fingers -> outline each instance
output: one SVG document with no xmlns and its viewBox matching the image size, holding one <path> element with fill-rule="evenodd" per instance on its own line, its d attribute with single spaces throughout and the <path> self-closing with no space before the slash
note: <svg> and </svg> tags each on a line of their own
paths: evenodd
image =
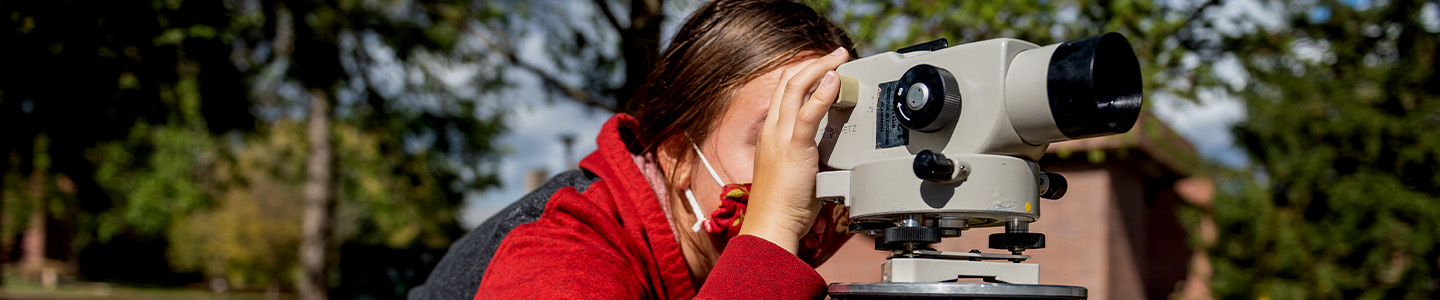
<svg viewBox="0 0 1440 300">
<path fill-rule="evenodd" d="M 779 117 L 785 114 L 780 113 L 786 89 L 786 83 L 790 81 L 795 75 L 802 71 L 808 66 L 817 60 L 805 60 L 794 65 L 784 71 L 781 76 L 775 89 L 772 94 L 766 121 L 765 122 L 765 127 L 778 126 L 783 118 Z"/>
<path fill-rule="evenodd" d="M 839 92 L 839 75 L 834 71 L 827 71 L 823 76 L 820 84 L 816 89 L 800 108 L 794 126 L 795 132 L 793 138 L 797 141 L 807 141 L 814 140 L 820 122 L 835 100 Z"/>
<path fill-rule="evenodd" d="M 807 95 L 812 94 L 811 89 L 816 86 L 825 74 L 834 69 L 848 60 L 848 53 L 842 48 L 838 48 L 830 54 L 815 60 L 804 66 L 795 66 L 800 70 L 791 77 L 782 81 L 783 95 L 779 98 L 771 98 L 781 100 L 779 113 L 780 119 L 775 124 L 781 128 L 792 128 L 795 124 L 799 109 L 809 97 Z M 832 93 L 838 93 L 838 88 L 830 87 Z M 833 94 L 830 99 L 833 100 Z"/>
<path fill-rule="evenodd" d="M 781 74 L 772 96 L 756 148 L 753 186 L 747 225 L 741 228 L 741 234 L 749 234 L 769 240 L 793 253 L 798 249 L 798 240 L 810 226 L 819 210 L 819 202 L 814 199 L 814 177 L 818 164 L 817 148 L 813 141 L 820 120 L 839 93 L 839 77 L 832 71 L 849 59 L 848 52 L 841 49 L 828 55 L 790 65 Z"/>
</svg>

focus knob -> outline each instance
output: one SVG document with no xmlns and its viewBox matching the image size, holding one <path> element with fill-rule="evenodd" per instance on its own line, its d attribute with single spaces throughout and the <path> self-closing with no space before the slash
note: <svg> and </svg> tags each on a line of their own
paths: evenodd
<svg viewBox="0 0 1440 300">
<path fill-rule="evenodd" d="M 899 86 L 893 107 L 902 126 L 914 130 L 929 133 L 936 132 L 955 122 L 959 117 L 961 110 L 961 97 L 957 82 L 954 76 L 946 70 L 930 65 L 922 64 L 911 68 L 905 73 L 898 82 Z"/>
</svg>

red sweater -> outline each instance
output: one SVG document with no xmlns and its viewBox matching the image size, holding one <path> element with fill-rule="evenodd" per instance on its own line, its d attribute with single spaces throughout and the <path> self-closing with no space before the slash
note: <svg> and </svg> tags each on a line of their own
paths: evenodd
<svg viewBox="0 0 1440 300">
<path fill-rule="evenodd" d="M 735 237 L 728 245 L 698 293 L 693 283 L 676 237 L 660 202 L 629 151 L 622 131 L 634 132 L 638 126 L 637 120 L 620 113 L 607 121 L 597 139 L 598 149 L 582 160 L 579 166 L 599 176 L 599 180 L 580 193 L 575 188 L 564 188 L 552 195 L 539 219 L 514 228 L 503 240 L 485 271 L 476 299 L 575 298 L 598 299 L 817 299 L 825 296 L 825 281 L 801 259 L 768 241 L 748 235 Z"/>
</svg>

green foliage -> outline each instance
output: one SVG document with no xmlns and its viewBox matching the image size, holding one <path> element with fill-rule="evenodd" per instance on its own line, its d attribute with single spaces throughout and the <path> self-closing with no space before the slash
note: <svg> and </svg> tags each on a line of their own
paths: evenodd
<svg viewBox="0 0 1440 300">
<path fill-rule="evenodd" d="M 159 236 L 165 232 L 175 218 L 209 206 L 212 192 L 206 189 L 215 184 L 206 173 L 220 157 L 215 140 L 205 128 L 206 124 L 200 110 L 200 94 L 194 74 L 184 74 L 173 86 L 161 85 L 161 102 L 177 109 L 161 124 L 140 123 L 133 125 L 129 136 L 124 140 L 103 142 L 91 149 L 90 158 L 96 165 L 94 179 L 96 183 L 107 188 L 111 198 L 129 200 L 121 204 L 122 209 L 106 210 L 97 216 L 95 232 L 99 242 L 107 242 L 116 235 L 128 231 L 145 236 Z M 183 36 L 174 42 L 183 41 Z"/>
<path fill-rule="evenodd" d="M 1251 80 L 1247 85 L 1229 90 L 1245 101 L 1249 115 L 1235 130 L 1239 144 L 1251 155 L 1251 168 L 1224 174 L 1212 215 L 1222 234 L 1210 251 L 1214 262 L 1216 295 L 1225 298 L 1254 295 L 1285 299 L 1428 299 L 1440 288 L 1440 208 L 1440 136 L 1433 133 L 1440 124 L 1440 83 L 1435 74 L 1440 33 L 1425 30 L 1421 18 L 1422 1 L 1397 1 L 1374 7 L 1358 7 L 1333 1 L 1285 5 L 1283 27 L 1226 37 L 1219 45 L 1238 56 Z M 1319 11 L 1328 12 L 1328 18 L 1316 18 Z"/>
<path fill-rule="evenodd" d="M 256 288 L 285 285 L 297 270 L 301 203 L 300 190 L 297 183 L 303 178 L 302 162 L 305 144 L 302 128 L 290 122 L 271 123 L 265 131 L 250 138 L 243 145 L 229 148 L 234 154 L 234 159 L 220 161 L 207 170 L 214 181 L 243 183 L 220 187 L 207 194 L 215 199 L 215 204 L 208 209 L 173 215 L 173 225 L 167 227 L 166 235 L 171 247 L 167 255 L 176 268 L 182 271 L 200 272 L 214 278 L 223 278 L 236 289 Z"/>
<path fill-rule="evenodd" d="M 304 137 L 303 127 L 293 122 L 273 122 L 265 130 L 233 148 L 234 158 L 216 165 L 213 169 L 217 181 L 244 182 L 216 191 L 217 205 L 212 209 L 186 215 L 169 229 L 168 237 L 171 244 L 170 259 L 181 270 L 202 272 L 211 277 L 224 278 L 237 289 L 254 288 L 269 285 L 286 285 L 297 270 L 301 204 L 299 182 L 303 179 Z"/>
<path fill-rule="evenodd" d="M 0 120 L 6 133 L 0 136 L 2 199 L 8 214 L 26 217 L 37 199 L 29 195 L 31 174 L 40 174 L 52 215 L 76 229 L 75 251 L 118 240 L 169 240 L 169 260 L 177 270 L 227 279 L 242 288 L 285 283 L 294 278 L 298 235 L 299 190 L 306 146 L 301 126 L 311 91 L 331 97 L 335 145 L 340 241 L 410 250 L 442 250 L 462 233 L 455 216 L 465 194 L 497 185 L 493 164 L 500 152 L 490 144 L 505 128 L 489 98 L 504 85 L 499 72 L 485 72 L 493 58 L 462 42 L 474 21 L 505 16 L 485 4 L 446 0 L 432 1 L 79 1 L 0 1 L 0 70 Z M 453 80 L 470 69 L 482 70 L 458 83 Z M 12 238 L 18 231 L 11 222 L 2 238 Z M 124 253 L 102 254 L 101 260 L 123 259 Z M 145 281 L 146 272 L 127 279 Z M 380 261 L 373 268 L 391 268 Z"/>
<path fill-rule="evenodd" d="M 212 195 L 206 189 L 208 174 L 204 174 L 216 158 L 216 147 L 212 138 L 205 133 L 167 126 L 153 126 L 141 124 L 134 127 L 132 136 L 124 141 L 108 142 L 98 146 L 91 153 L 98 165 L 94 178 L 98 184 L 105 186 L 115 199 L 126 199 L 120 209 L 109 210 L 99 214 L 95 229 L 99 242 L 106 242 L 116 235 L 131 231 L 137 234 L 148 236 L 162 235 L 172 224 L 173 218 L 210 206 Z M 152 147 L 150 152 L 138 158 L 132 150 L 139 147 Z"/>
<path fill-rule="evenodd" d="M 335 128 L 336 144 L 338 150 L 340 195 L 341 202 L 339 235 L 342 239 L 400 249 L 419 246 L 434 249 L 444 249 L 462 233 L 456 218 L 465 189 L 453 186 L 462 182 L 458 174 L 446 169 L 458 163 L 447 159 L 445 153 L 427 152 L 383 151 L 401 147 L 399 138 L 389 137 L 346 124 L 341 124 Z M 486 135 L 488 140 L 499 134 L 500 125 L 497 120 L 473 123 L 470 133 Z M 494 179 L 483 178 L 470 182 L 479 187 L 495 184 Z M 411 174 L 435 174 L 427 177 L 418 177 Z"/>
</svg>

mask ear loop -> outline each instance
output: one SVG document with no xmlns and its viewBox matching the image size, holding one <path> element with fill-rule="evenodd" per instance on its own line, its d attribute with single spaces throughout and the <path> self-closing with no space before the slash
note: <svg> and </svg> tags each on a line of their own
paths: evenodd
<svg viewBox="0 0 1440 300">
<path fill-rule="evenodd" d="M 692 147 L 696 152 L 708 172 L 717 183 L 719 185 L 723 187 L 725 185 L 721 179 L 718 175 L 713 169 L 706 158 L 697 146 L 692 142 Z"/>
<path fill-rule="evenodd" d="M 702 225 L 708 220 L 701 211 L 697 201 L 693 195 L 693 193 L 690 189 L 686 189 L 684 193 L 688 200 L 694 214 L 697 218 L 697 222 L 693 224 L 691 228 L 693 232 L 699 232 Z"/>
<path fill-rule="evenodd" d="M 696 200 L 691 189 L 686 189 L 684 193 L 688 200 L 694 214 L 697 218 L 696 222 L 692 227 L 692 231 L 699 232 L 703 225 L 707 220 L 707 219 L 702 212 L 697 200 Z M 718 184 L 723 187 L 724 183 L 710 165 L 705 157 L 696 144 L 692 143 L 692 147 L 700 158 L 707 171 Z"/>
</svg>

